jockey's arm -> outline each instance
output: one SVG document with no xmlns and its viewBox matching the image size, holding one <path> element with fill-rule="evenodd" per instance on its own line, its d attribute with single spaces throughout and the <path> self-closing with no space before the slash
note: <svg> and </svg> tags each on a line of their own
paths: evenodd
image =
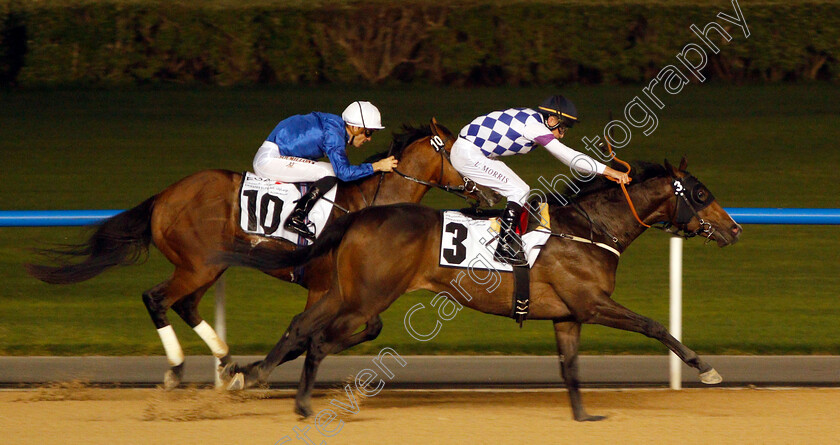
<svg viewBox="0 0 840 445">
<path fill-rule="evenodd" d="M 574 169 L 586 174 L 604 174 L 609 167 L 588 156 L 569 147 L 557 140 L 553 135 L 549 134 L 535 139 L 536 142 L 542 145 L 557 159 Z"/>
<path fill-rule="evenodd" d="M 584 173 L 590 174 L 594 173 L 601 174 L 612 179 L 621 184 L 626 184 L 630 182 L 629 174 L 618 171 L 595 160 L 587 155 L 570 148 L 552 136 L 550 140 L 546 140 L 545 144 L 539 141 L 552 155 L 566 164 L 575 169 Z"/>
<path fill-rule="evenodd" d="M 338 179 L 342 181 L 347 182 L 366 177 L 371 175 L 375 172 L 371 163 L 365 163 L 358 165 L 352 165 L 349 161 L 344 146 L 339 147 L 327 150 L 327 155 Z"/>
<path fill-rule="evenodd" d="M 323 150 L 329 160 L 338 179 L 342 181 L 347 182 L 362 178 L 374 174 L 372 165 L 368 163 L 357 165 L 352 165 L 349 160 L 346 152 L 343 128 L 341 128 L 341 132 L 336 131 L 327 133 L 324 140 Z"/>
</svg>

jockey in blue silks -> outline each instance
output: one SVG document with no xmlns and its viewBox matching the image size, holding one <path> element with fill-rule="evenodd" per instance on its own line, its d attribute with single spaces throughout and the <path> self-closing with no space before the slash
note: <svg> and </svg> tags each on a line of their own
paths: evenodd
<svg viewBox="0 0 840 445">
<path fill-rule="evenodd" d="M 346 108 L 341 116 L 319 112 L 292 116 L 278 123 L 258 151 L 253 162 L 254 171 L 257 175 L 285 182 L 314 182 L 308 192 L 300 199 L 284 224 L 284 228 L 313 240 L 314 235 L 305 222 L 305 218 L 316 202 L 339 181 L 351 181 L 369 176 L 379 171 L 390 172 L 399 162 L 392 156 L 370 164 L 351 165 L 347 156 L 346 145 L 360 147 L 371 139 L 374 132 L 383 128 L 379 110 L 368 101 L 355 101 Z M 317 161 L 326 156 L 330 162 Z"/>
</svg>

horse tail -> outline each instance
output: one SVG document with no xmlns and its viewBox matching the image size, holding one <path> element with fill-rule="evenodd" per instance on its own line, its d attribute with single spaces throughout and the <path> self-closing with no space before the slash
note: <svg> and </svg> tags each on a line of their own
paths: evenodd
<svg viewBox="0 0 840 445">
<path fill-rule="evenodd" d="M 364 210 L 345 214 L 334 221 L 327 226 L 313 244 L 290 251 L 281 247 L 259 244 L 253 247 L 248 240 L 237 239 L 229 251 L 221 252 L 215 257 L 215 262 L 231 266 L 249 267 L 265 271 L 302 266 L 310 261 L 327 253 L 338 246 L 347 230 Z"/>
<path fill-rule="evenodd" d="M 87 241 L 79 244 L 64 245 L 49 249 L 37 249 L 36 252 L 53 260 L 57 265 L 48 265 L 26 264 L 25 268 L 29 274 L 38 279 L 51 284 L 68 284 L 81 282 L 91 278 L 114 266 L 135 264 L 147 256 L 152 237 L 151 218 L 154 207 L 156 195 L 133 208 L 125 211 L 105 220 L 98 225 Z M 68 261 L 78 257 L 85 257 L 80 263 L 72 264 Z"/>
</svg>

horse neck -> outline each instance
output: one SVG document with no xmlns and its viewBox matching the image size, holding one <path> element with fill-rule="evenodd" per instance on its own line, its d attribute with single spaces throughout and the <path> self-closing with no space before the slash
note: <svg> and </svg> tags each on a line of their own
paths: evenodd
<svg viewBox="0 0 840 445">
<path fill-rule="evenodd" d="M 382 178 L 380 173 L 378 173 L 357 184 L 345 185 L 339 189 L 336 202 L 351 211 L 356 211 L 374 204 L 374 197 L 376 205 L 385 205 L 399 203 L 419 203 L 430 187 L 405 178 L 395 173 L 388 173 Z M 427 153 L 425 157 L 414 153 L 417 147 L 407 147 L 399 163 L 398 170 L 408 176 L 431 182 L 440 182 L 440 161 L 436 158 L 431 160 Z"/>
<path fill-rule="evenodd" d="M 622 246 L 626 247 L 646 230 L 645 226 L 641 225 L 632 212 L 627 201 L 620 188 L 616 186 L 603 192 L 590 195 L 580 200 L 580 205 L 585 209 L 592 219 L 603 225 L 610 234 L 618 238 Z M 667 220 L 672 206 L 673 191 L 668 178 L 660 177 L 626 187 L 628 192 L 639 217 L 644 223 L 650 225 L 656 222 Z"/>
</svg>

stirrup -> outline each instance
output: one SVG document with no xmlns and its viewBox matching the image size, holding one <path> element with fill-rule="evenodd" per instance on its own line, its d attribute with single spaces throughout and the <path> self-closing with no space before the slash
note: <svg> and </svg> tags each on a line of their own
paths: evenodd
<svg viewBox="0 0 840 445">
<path fill-rule="evenodd" d="M 284 229 L 295 233 L 307 239 L 311 240 L 315 240 L 315 236 L 313 232 L 309 229 L 305 222 L 293 215 L 294 216 L 289 217 L 284 225 Z"/>
<path fill-rule="evenodd" d="M 522 266 L 528 264 L 528 262 L 524 255 L 524 253 L 520 250 L 513 252 L 505 242 L 504 244 L 501 238 L 494 254 L 494 260 L 503 263 L 515 266 Z"/>
</svg>

